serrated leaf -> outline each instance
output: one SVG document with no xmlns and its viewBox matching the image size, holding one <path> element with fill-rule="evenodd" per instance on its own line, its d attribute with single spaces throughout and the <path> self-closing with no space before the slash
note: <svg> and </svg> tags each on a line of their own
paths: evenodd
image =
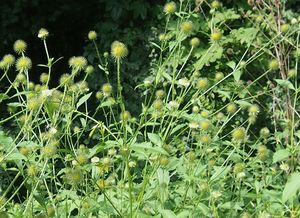
<svg viewBox="0 0 300 218">
<path fill-rule="evenodd" d="M 240 19 L 240 15 L 236 13 L 233 9 L 227 9 L 229 10 L 221 11 L 223 12 L 217 11 L 215 14 L 213 21 L 215 24 L 228 20 Z"/>
<path fill-rule="evenodd" d="M 300 188 L 300 173 L 296 172 L 296 173 L 291 174 L 286 184 L 282 194 L 282 201 L 285 202 L 288 200 L 292 199 L 296 195 Z"/>
<path fill-rule="evenodd" d="M 204 66 L 210 63 L 212 63 L 221 58 L 223 53 L 223 49 L 218 43 L 214 43 L 211 47 L 206 50 L 198 51 L 200 52 L 196 55 L 200 56 L 200 58 L 194 65 L 195 70 L 201 70 L 203 67 Z"/>
<path fill-rule="evenodd" d="M 254 41 L 256 37 L 258 32 L 259 32 L 259 29 L 255 28 L 243 28 L 243 27 L 241 28 L 232 30 L 230 34 L 232 36 L 238 41 L 242 44 L 244 43 L 248 45 L 249 45 Z"/>
<path fill-rule="evenodd" d="M 80 98 L 78 102 L 77 103 L 76 107 L 77 109 L 84 103 L 89 99 L 92 94 L 92 93 L 93 92 L 89 93 Z"/>
<path fill-rule="evenodd" d="M 283 160 L 290 156 L 290 152 L 289 151 L 285 149 L 281 149 L 281 150 L 276 151 L 273 156 L 273 163 L 275 163 Z"/>
</svg>

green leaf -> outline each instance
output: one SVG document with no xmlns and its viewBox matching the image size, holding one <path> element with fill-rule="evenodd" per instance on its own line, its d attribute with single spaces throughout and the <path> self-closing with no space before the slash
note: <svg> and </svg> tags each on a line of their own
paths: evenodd
<svg viewBox="0 0 300 218">
<path fill-rule="evenodd" d="M 291 155 L 289 151 L 285 149 L 281 149 L 281 150 L 276 151 L 273 156 L 273 163 L 275 163 L 281 161 L 285 159 Z"/>
<path fill-rule="evenodd" d="M 212 181 L 215 180 L 220 179 L 226 175 L 231 169 L 231 167 L 229 166 L 225 166 L 221 167 L 215 167 L 215 173 L 211 176 L 210 180 Z"/>
<path fill-rule="evenodd" d="M 259 29 L 257 28 L 243 28 L 243 27 L 241 28 L 232 30 L 230 34 L 236 39 L 236 41 L 240 42 L 241 44 L 246 43 L 244 44 L 250 45 L 255 39 L 259 31 Z"/>
<path fill-rule="evenodd" d="M 295 90 L 295 89 L 294 85 L 288 80 L 276 79 L 274 80 L 278 83 L 277 84 L 285 88 L 292 89 L 290 90 Z"/>
<path fill-rule="evenodd" d="M 89 99 L 92 94 L 92 93 L 93 92 L 89 93 L 80 98 L 76 106 L 77 109 L 84 103 Z"/>
<path fill-rule="evenodd" d="M 150 141 L 154 144 L 160 146 L 162 145 L 162 142 L 160 136 L 154 133 L 149 133 L 147 134 Z"/>
<path fill-rule="evenodd" d="M 239 82 L 240 80 L 241 74 L 242 76 L 242 71 L 240 70 L 235 70 L 233 73 L 234 78 L 236 82 Z"/>
<path fill-rule="evenodd" d="M 173 212 L 170 210 L 161 210 L 160 212 L 163 218 L 176 218 L 177 217 L 174 212 Z"/>
<path fill-rule="evenodd" d="M 217 11 L 215 14 L 215 16 L 213 20 L 214 24 L 216 24 L 224 21 L 229 20 L 239 19 L 240 17 L 240 15 L 236 13 L 233 9 L 228 9 L 224 11 L 221 11 L 223 12 Z"/>
<path fill-rule="evenodd" d="M 286 184 L 282 194 L 282 201 L 285 202 L 288 200 L 292 199 L 297 193 L 298 190 L 299 192 L 300 184 L 300 173 L 296 172 L 298 173 L 295 173 L 291 174 Z"/>
<path fill-rule="evenodd" d="M 146 142 L 142 143 L 136 143 L 131 146 L 132 149 L 138 153 L 140 153 L 146 156 L 145 153 L 149 152 L 152 153 L 156 153 L 165 155 L 169 155 L 168 152 L 163 149 L 164 148 L 158 147 L 152 147 L 152 144 L 149 142 Z"/>
<path fill-rule="evenodd" d="M 218 43 L 214 43 L 211 47 L 206 50 L 202 50 L 198 51 L 198 52 L 197 56 L 201 57 L 194 65 L 195 70 L 201 70 L 204 66 L 210 64 L 208 63 L 212 63 L 221 58 L 223 53 L 223 49 Z"/>
</svg>

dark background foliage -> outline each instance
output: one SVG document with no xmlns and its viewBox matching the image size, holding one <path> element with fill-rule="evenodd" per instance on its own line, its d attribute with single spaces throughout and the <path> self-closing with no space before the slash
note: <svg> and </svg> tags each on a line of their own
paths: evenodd
<svg viewBox="0 0 300 218">
<path fill-rule="evenodd" d="M 1 18 L 0 23 L 0 57 L 8 53 L 12 53 L 12 46 L 15 40 L 22 39 L 28 43 L 28 49 L 27 54 L 33 61 L 33 69 L 30 75 L 33 81 L 38 82 L 39 76 L 44 69 L 37 67 L 37 64 L 46 62 L 46 58 L 41 41 L 37 37 L 38 30 L 42 27 L 47 28 L 51 34 L 48 41 L 50 56 L 55 58 L 64 57 L 54 68 L 54 73 L 52 77 L 52 82 L 56 84 L 61 74 L 68 73 L 68 68 L 67 61 L 71 56 L 84 54 L 95 68 L 98 63 L 95 50 L 91 43 L 87 39 L 87 33 L 91 30 L 96 30 L 99 36 L 97 40 L 101 54 L 110 49 L 110 44 L 115 40 L 119 40 L 128 45 L 130 51 L 130 55 L 124 63 L 122 69 L 122 78 L 124 86 L 124 94 L 128 102 L 129 109 L 134 112 L 136 109 L 134 102 L 138 101 L 139 94 L 133 88 L 147 75 L 149 64 L 149 60 L 150 48 L 146 46 L 149 38 L 153 34 L 151 30 L 153 26 L 159 27 L 159 20 L 157 18 L 162 10 L 160 6 L 166 2 L 162 0 L 92 0 L 79 1 L 67 0 L 62 1 L 58 0 L 1 0 L 0 13 Z M 89 79 L 89 85 L 92 90 L 98 90 L 105 81 L 103 72 L 96 68 L 96 73 Z M 228 7 L 243 5 L 247 4 L 246 0 L 242 1 L 224 0 L 223 4 Z M 288 1 L 288 6 L 294 10 L 299 10 L 298 4 L 300 0 Z M 111 82 L 115 83 L 115 76 L 112 69 L 110 76 Z"/>
</svg>

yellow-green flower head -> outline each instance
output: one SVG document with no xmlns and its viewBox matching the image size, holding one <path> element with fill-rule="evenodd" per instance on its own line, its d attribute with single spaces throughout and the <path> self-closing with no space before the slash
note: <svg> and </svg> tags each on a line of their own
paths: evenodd
<svg viewBox="0 0 300 218">
<path fill-rule="evenodd" d="M 211 7 L 215 9 L 219 8 L 221 5 L 222 4 L 218 1 L 214 1 L 211 3 Z"/>
<path fill-rule="evenodd" d="M 221 72 L 217 72 L 215 75 L 215 79 L 218 81 L 222 80 L 224 78 L 224 74 Z"/>
<path fill-rule="evenodd" d="M 220 41 L 222 37 L 222 33 L 218 30 L 215 30 L 215 31 L 211 33 L 211 39 L 214 41 Z"/>
<path fill-rule="evenodd" d="M 157 98 L 163 98 L 165 95 L 165 91 L 161 89 L 157 90 L 155 94 Z"/>
<path fill-rule="evenodd" d="M 49 74 L 47 73 L 42 73 L 40 76 L 40 82 L 43 83 L 47 83 L 47 82 L 49 79 Z"/>
<path fill-rule="evenodd" d="M 200 128 L 203 130 L 208 130 L 209 129 L 211 125 L 209 120 L 204 120 L 200 121 Z"/>
<path fill-rule="evenodd" d="M 102 91 L 104 96 L 109 97 L 111 95 L 113 87 L 112 88 L 111 84 L 107 83 L 102 86 Z"/>
<path fill-rule="evenodd" d="M 15 57 L 13 55 L 9 54 L 8 54 L 4 56 L 3 57 L 3 58 L 1 62 L 3 62 L 3 68 L 7 69 L 11 67 L 14 63 L 15 61 Z"/>
<path fill-rule="evenodd" d="M 62 85 L 69 85 L 73 84 L 73 79 L 71 75 L 69 74 L 63 74 L 60 78 L 59 82 L 61 86 Z"/>
<path fill-rule="evenodd" d="M 207 78 L 201 78 L 197 81 L 197 85 L 196 85 L 198 89 L 202 90 L 206 90 L 204 89 L 208 88 L 209 82 Z"/>
<path fill-rule="evenodd" d="M 97 39 L 97 35 L 96 31 L 95 31 L 91 30 L 93 31 L 89 31 L 88 35 L 88 39 L 91 40 L 96 40 Z"/>
<path fill-rule="evenodd" d="M 153 103 L 153 108 L 157 110 L 161 110 L 163 107 L 163 101 L 159 99 L 156 99 Z"/>
<path fill-rule="evenodd" d="M 232 138 L 237 141 L 241 141 L 245 140 L 246 136 L 246 132 L 245 128 L 241 127 L 237 127 L 239 128 L 234 129 L 232 133 Z"/>
<path fill-rule="evenodd" d="M 253 115 L 256 116 L 259 112 L 259 106 L 255 104 L 253 105 L 251 105 L 248 110 L 249 114 L 249 115 Z"/>
<path fill-rule="evenodd" d="M 260 131 L 260 135 L 262 138 L 266 138 L 269 137 L 270 133 L 270 130 L 266 127 L 262 128 Z"/>
<path fill-rule="evenodd" d="M 25 41 L 21 40 L 17 40 L 16 42 L 15 40 L 14 47 L 13 45 L 14 50 L 17 54 L 21 54 L 25 52 L 27 48 L 27 45 Z"/>
<path fill-rule="evenodd" d="M 57 153 L 57 147 L 55 145 L 49 144 L 42 148 L 42 154 L 46 157 L 51 157 Z"/>
<path fill-rule="evenodd" d="M 88 74 L 92 74 L 94 71 L 94 67 L 92 65 L 88 65 L 85 70 L 85 73 Z"/>
<path fill-rule="evenodd" d="M 128 50 L 125 44 L 121 42 L 117 41 L 114 41 L 111 45 L 111 55 L 116 59 L 121 59 L 127 56 L 128 54 Z"/>
<path fill-rule="evenodd" d="M 38 38 L 42 39 L 42 40 L 46 39 L 49 35 L 49 33 L 47 29 L 43 28 L 41 28 L 38 33 Z"/>
<path fill-rule="evenodd" d="M 278 61 L 275 59 L 271 60 L 269 63 L 269 67 L 271 70 L 275 70 L 278 69 L 279 65 Z"/>
<path fill-rule="evenodd" d="M 160 34 L 159 35 L 159 41 L 163 41 L 167 40 L 167 35 L 162 33 Z"/>
<path fill-rule="evenodd" d="M 186 34 L 192 33 L 191 32 L 193 29 L 193 23 L 190 21 L 184 21 L 181 25 L 180 27 L 181 31 L 185 33 Z"/>
<path fill-rule="evenodd" d="M 83 70 L 85 69 L 87 65 L 87 61 L 86 58 L 85 58 L 81 56 L 74 57 L 76 56 L 72 57 L 69 60 L 69 66 L 74 69 L 79 70 Z"/>
<path fill-rule="evenodd" d="M 165 4 L 164 8 L 164 12 L 167 14 L 171 14 L 175 12 L 176 10 L 176 3 L 172 1 L 173 2 L 169 2 Z"/>
<path fill-rule="evenodd" d="M 198 47 L 200 43 L 200 42 L 199 38 L 195 37 L 190 40 L 190 45 L 193 47 Z"/>
<path fill-rule="evenodd" d="M 200 138 L 200 142 L 204 144 L 206 144 L 210 143 L 211 139 L 210 135 L 206 134 L 207 135 L 202 135 Z"/>
<path fill-rule="evenodd" d="M 129 121 L 127 120 L 131 119 L 131 115 L 129 111 L 124 111 L 124 112 L 120 114 L 120 116 L 121 120 L 125 121 Z"/>
<path fill-rule="evenodd" d="M 237 108 L 236 104 L 234 103 L 229 103 L 226 108 L 227 113 L 232 114 L 236 112 Z"/>
<path fill-rule="evenodd" d="M 16 67 L 17 71 L 22 72 L 23 72 L 27 70 L 31 69 L 32 66 L 32 62 L 30 58 L 26 57 L 20 57 L 16 62 Z"/>
</svg>

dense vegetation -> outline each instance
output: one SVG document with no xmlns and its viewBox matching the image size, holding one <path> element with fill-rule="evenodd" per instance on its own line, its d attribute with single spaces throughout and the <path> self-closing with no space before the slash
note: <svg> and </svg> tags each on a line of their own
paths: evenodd
<svg viewBox="0 0 300 218">
<path fill-rule="evenodd" d="M 36 26 L 29 28 L 31 21 L 23 24 L 37 38 L 27 43 L 28 31 L 22 39 L 16 39 L 9 51 L 2 55 L 0 81 L 0 217 L 230 217 L 300 217 L 300 207 L 298 193 L 300 186 L 299 111 L 298 63 L 300 55 L 299 38 L 300 20 L 295 1 L 264 0 L 232 1 L 172 1 L 155 7 L 148 1 L 95 1 L 91 1 L 87 11 L 82 12 L 80 4 L 73 10 L 74 3 L 58 9 L 50 18 L 34 20 Z M 85 27 L 70 34 L 63 34 L 64 38 L 77 39 L 73 43 L 62 45 L 59 32 L 63 28 L 56 28 L 55 24 L 62 13 L 69 12 L 71 17 L 75 10 L 78 22 Z M 3 11 L 14 8 L 1 31 L 21 31 L 14 25 L 22 17 L 14 15 L 22 12 L 22 7 L 29 5 L 36 9 L 44 0 L 33 0 L 4 4 Z M 90 14 L 102 10 L 104 23 Z M 13 33 L 3 41 L 3 51 L 7 49 Z M 79 19 L 86 14 L 90 15 L 88 20 Z M 83 49 L 77 47 L 81 39 Z M 59 4 L 54 1 L 48 7 Z"/>
</svg>

